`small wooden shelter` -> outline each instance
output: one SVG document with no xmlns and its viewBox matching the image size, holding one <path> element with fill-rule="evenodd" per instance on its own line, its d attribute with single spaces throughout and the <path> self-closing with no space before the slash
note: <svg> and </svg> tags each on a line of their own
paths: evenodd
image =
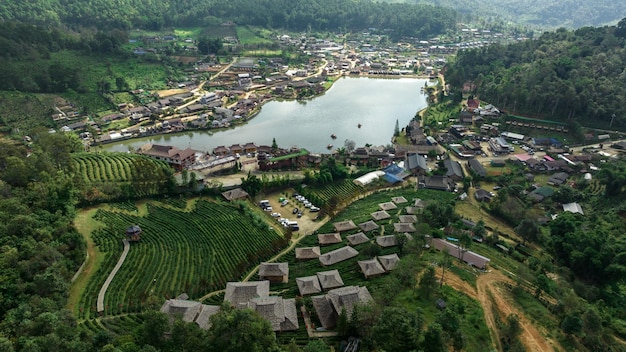
<svg viewBox="0 0 626 352">
<path fill-rule="evenodd" d="M 126 238 L 130 241 L 137 242 L 141 240 L 140 235 L 142 232 L 142 230 L 139 225 L 131 225 L 126 231 Z"/>
</svg>

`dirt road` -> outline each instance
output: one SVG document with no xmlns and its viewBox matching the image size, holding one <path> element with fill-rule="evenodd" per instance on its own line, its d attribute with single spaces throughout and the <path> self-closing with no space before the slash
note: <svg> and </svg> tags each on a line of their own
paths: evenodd
<svg viewBox="0 0 626 352">
<path fill-rule="evenodd" d="M 520 339 L 522 343 L 528 351 L 546 352 L 548 351 L 563 350 L 557 341 L 547 338 L 539 331 L 537 327 L 526 318 L 523 312 L 518 309 L 510 302 L 511 298 L 503 284 L 515 284 L 511 279 L 495 269 L 490 272 L 480 275 L 477 279 L 477 288 L 473 287 L 449 271 L 445 274 L 444 284 L 448 285 L 457 290 L 466 294 L 472 298 L 478 300 L 483 308 L 486 322 L 491 334 L 493 346 L 500 352 L 502 349 L 500 343 L 498 321 L 505 321 L 508 315 L 514 314 L 518 316 L 521 329 Z M 441 277 L 441 268 L 437 268 L 437 275 Z M 494 316 L 494 312 L 498 312 L 498 319 Z"/>
</svg>

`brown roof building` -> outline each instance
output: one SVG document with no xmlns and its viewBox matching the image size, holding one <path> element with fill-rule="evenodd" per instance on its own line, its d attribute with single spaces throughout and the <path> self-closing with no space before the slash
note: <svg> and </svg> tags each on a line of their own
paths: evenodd
<svg viewBox="0 0 626 352">
<path fill-rule="evenodd" d="M 392 200 L 393 203 L 398 204 L 406 203 L 408 202 L 406 198 L 402 196 L 397 196 L 399 197 L 393 197 Z"/>
<path fill-rule="evenodd" d="M 227 201 L 231 201 L 235 200 L 244 199 L 248 198 L 249 194 L 247 192 L 240 188 L 236 188 L 231 190 L 226 191 L 221 194 Z"/>
<path fill-rule="evenodd" d="M 385 270 L 376 258 L 367 260 L 357 261 L 359 266 L 366 279 L 384 274 Z"/>
<path fill-rule="evenodd" d="M 353 248 L 349 246 L 344 247 L 340 248 L 327 253 L 320 256 L 319 259 L 322 265 L 326 266 L 335 264 L 342 261 L 352 258 L 358 255 L 358 251 Z"/>
<path fill-rule="evenodd" d="M 318 246 L 314 246 L 316 247 L 303 247 L 297 248 L 295 249 L 295 253 L 296 259 L 303 260 L 305 260 L 319 258 L 321 254 L 320 247 Z"/>
<path fill-rule="evenodd" d="M 331 270 L 317 273 L 317 278 L 319 281 L 320 285 L 323 290 L 327 290 L 339 287 L 344 286 L 344 283 L 340 275 L 338 270 Z"/>
<path fill-rule="evenodd" d="M 381 265 L 384 269 L 385 271 L 389 271 L 393 270 L 396 266 L 399 260 L 399 259 L 398 255 L 394 253 L 389 255 L 379 256 L 377 258 Z"/>
<path fill-rule="evenodd" d="M 393 210 L 393 209 L 397 209 L 397 205 L 395 203 L 391 202 L 384 202 L 386 203 L 382 203 L 378 204 L 379 208 L 384 211 Z"/>
<path fill-rule="evenodd" d="M 229 303 L 236 308 L 243 308 L 247 307 L 248 301 L 254 298 L 265 297 L 269 297 L 269 292 L 270 282 L 266 280 L 264 281 L 232 282 L 228 282 L 226 286 L 226 290 L 224 298 L 224 301 Z"/>
<path fill-rule="evenodd" d="M 345 221 L 337 222 L 333 224 L 336 231 L 340 232 L 347 231 L 357 228 L 357 227 L 352 220 L 347 220 Z"/>
<path fill-rule="evenodd" d="M 312 297 L 313 305 L 323 327 L 329 329 L 336 326 L 337 320 L 342 311 L 346 310 L 346 316 L 350 319 L 353 311 L 356 304 L 364 304 L 372 300 L 371 295 L 366 287 L 352 286 L 348 286 L 332 290 L 325 295 Z"/>
<path fill-rule="evenodd" d="M 387 219 L 391 217 L 386 211 L 382 210 L 380 211 L 374 212 L 370 214 L 375 221 L 377 221 Z"/>
<path fill-rule="evenodd" d="M 288 263 L 272 263 L 262 262 L 259 267 L 259 276 L 260 280 L 267 280 L 271 282 L 278 283 L 287 283 L 288 281 L 289 270 Z"/>
<path fill-rule="evenodd" d="M 328 245 L 332 244 L 341 243 L 342 241 L 341 235 L 337 232 L 338 233 L 320 234 L 317 235 L 318 239 L 318 243 L 321 245 Z"/>
<path fill-rule="evenodd" d="M 168 299 L 160 309 L 160 312 L 167 314 L 169 318 L 170 322 L 180 319 L 185 322 L 189 323 L 194 322 L 202 329 L 206 330 L 210 328 L 210 322 L 209 317 L 219 311 L 220 307 L 218 306 L 201 304 L 200 302 L 180 299 Z"/>
<path fill-rule="evenodd" d="M 155 144 L 148 143 L 137 150 L 137 154 L 142 154 L 154 159 L 165 161 L 177 170 L 180 171 L 189 167 L 195 162 L 195 155 L 196 151 L 189 148 L 182 150 L 176 147 L 172 146 L 155 145 Z"/>
<path fill-rule="evenodd" d="M 279 332 L 282 331 L 291 331 L 298 330 L 299 325 L 295 299 L 284 299 L 281 297 L 272 296 L 268 297 L 260 297 L 251 299 L 248 303 L 248 308 L 253 310 L 259 313 L 259 315 L 270 322 L 273 331 Z"/>
<path fill-rule="evenodd" d="M 358 225 L 361 230 L 365 232 L 368 232 L 379 228 L 379 225 L 374 222 L 375 221 L 370 220 L 369 221 L 362 223 L 361 223 Z"/>
<path fill-rule="evenodd" d="M 386 236 L 377 236 L 376 239 L 377 244 L 382 247 L 390 247 L 398 245 L 397 238 L 393 235 L 388 235 Z"/>
<path fill-rule="evenodd" d="M 416 230 L 415 226 L 411 223 L 393 223 L 395 232 L 415 232 Z"/>
<path fill-rule="evenodd" d="M 417 217 L 414 215 L 400 215 L 399 218 L 401 223 L 416 223 L 417 221 Z"/>
<path fill-rule="evenodd" d="M 299 290 L 300 295 L 302 296 L 321 292 L 322 290 L 317 276 L 309 276 L 307 277 L 296 278 L 296 282 Z"/>
<path fill-rule="evenodd" d="M 346 236 L 346 238 L 351 245 L 357 245 L 368 242 L 370 239 L 362 232 L 360 232 L 355 234 Z"/>
</svg>

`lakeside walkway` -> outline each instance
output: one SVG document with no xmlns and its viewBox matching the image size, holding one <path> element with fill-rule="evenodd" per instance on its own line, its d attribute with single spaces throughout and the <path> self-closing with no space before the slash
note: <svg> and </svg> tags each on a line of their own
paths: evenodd
<svg viewBox="0 0 626 352">
<path fill-rule="evenodd" d="M 116 265 L 105 281 L 99 292 L 97 300 L 97 311 L 100 315 L 100 313 L 104 312 L 104 298 L 109 285 L 123 264 L 129 251 L 130 245 L 128 239 L 123 239 L 124 248 L 122 254 Z"/>
</svg>

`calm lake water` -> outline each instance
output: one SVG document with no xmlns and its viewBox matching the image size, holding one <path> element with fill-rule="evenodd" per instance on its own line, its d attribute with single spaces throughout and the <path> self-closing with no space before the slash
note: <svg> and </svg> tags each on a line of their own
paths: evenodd
<svg viewBox="0 0 626 352">
<path fill-rule="evenodd" d="M 286 147 L 297 146 L 315 153 L 327 152 L 327 144 L 333 144 L 335 148 L 343 146 L 346 139 L 354 140 L 357 147 L 367 144 L 376 145 L 386 145 L 390 143 L 397 119 L 401 128 L 405 127 L 420 109 L 427 107 L 426 96 L 419 91 L 428 80 L 403 78 L 398 79 L 356 78 L 344 77 L 335 83 L 324 95 L 305 102 L 291 101 L 274 101 L 264 104 L 259 114 L 244 125 L 228 130 L 216 132 L 206 131 L 196 131 L 154 136 L 130 140 L 104 145 L 102 150 L 127 152 L 131 148 L 135 149 L 146 143 L 162 144 L 211 152 L 217 146 L 253 142 L 258 145 L 271 145 L 273 137 L 279 146 Z M 331 139 L 331 134 L 335 134 L 338 139 Z"/>
</svg>

